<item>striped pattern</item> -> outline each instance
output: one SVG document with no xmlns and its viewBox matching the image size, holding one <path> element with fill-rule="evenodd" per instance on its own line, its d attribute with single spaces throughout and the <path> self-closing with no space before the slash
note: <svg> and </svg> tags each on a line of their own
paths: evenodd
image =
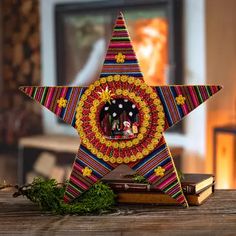
<svg viewBox="0 0 236 236">
<path fill-rule="evenodd" d="M 67 123 L 75 127 L 75 118 L 76 108 L 80 99 L 81 95 L 82 95 L 86 88 L 74 87 L 21 87 L 20 89 L 27 95 L 41 104 L 51 111 Z M 61 97 L 67 100 L 67 104 L 65 108 L 60 108 L 58 105 L 57 100 L 61 98 Z"/>
<path fill-rule="evenodd" d="M 64 201 L 66 202 L 70 202 L 74 199 L 76 198 L 85 191 L 87 190 L 96 182 L 111 171 L 118 165 L 116 164 L 109 164 L 101 159 L 98 158 L 90 152 L 82 145 L 81 145 L 79 149 L 78 153 L 74 162 L 72 171 L 69 182 L 67 186 L 66 191 L 64 197 Z M 91 168 L 92 172 L 91 176 L 87 177 L 83 176 L 82 171 L 85 167 Z"/>
<path fill-rule="evenodd" d="M 122 14 L 120 13 L 117 18 L 113 31 L 112 36 L 107 52 L 102 70 L 100 77 L 103 77 L 116 74 L 132 76 L 138 78 L 143 79 L 143 76 L 140 70 L 140 68 L 134 51 L 131 42 L 126 26 L 124 19 Z M 124 63 L 117 63 L 115 57 L 118 53 L 123 53 L 121 54 L 125 55 L 125 59 Z"/>
<path fill-rule="evenodd" d="M 173 198 L 180 204 L 184 206 L 188 205 L 182 190 L 182 188 L 175 169 L 173 160 L 166 143 L 164 138 L 164 136 L 153 152 L 144 158 L 137 162 L 129 164 L 130 167 L 139 174 L 145 177 L 149 183 L 153 185 L 156 188 L 161 190 Z M 156 175 L 154 170 L 159 166 L 165 169 L 165 175 L 162 177 Z"/>
<path fill-rule="evenodd" d="M 178 179 L 173 160 L 163 137 L 153 152 L 142 159 L 128 165 L 138 173 L 143 176 L 152 184 L 157 188 L 168 194 L 183 206 L 187 206 L 187 202 L 183 194 L 180 182 Z M 161 86 L 155 88 L 164 108 L 166 120 L 165 129 L 170 127 L 179 121 L 185 116 L 221 89 L 221 86 Z M 143 76 L 140 70 L 137 59 L 130 40 L 122 14 L 119 13 L 105 59 L 100 77 L 103 77 L 116 74 L 132 76 L 143 80 Z M 82 145 L 81 145 L 75 160 L 70 178 L 64 198 L 65 202 L 70 202 L 82 193 L 90 188 L 94 183 L 114 169 L 118 165 L 105 162 L 95 156 Z M 67 123 L 75 127 L 75 116 L 76 108 L 80 99 L 86 88 L 72 87 L 21 87 L 22 91 L 32 98 L 37 101 L 50 110 Z M 163 177 L 157 176 L 154 171 L 159 166 L 165 169 L 165 173 Z M 67 99 L 67 104 L 65 108 L 59 108 L 57 101 L 61 98 Z M 175 98 L 180 95 L 186 98 L 184 105 L 178 105 Z M 120 53 L 125 56 L 124 62 L 118 64 L 115 57 Z M 83 176 L 83 169 L 87 167 L 92 170 L 91 176 Z"/>
<path fill-rule="evenodd" d="M 222 86 L 207 86 L 201 85 L 197 86 L 180 86 L 176 85 L 178 86 L 165 86 L 155 87 L 158 95 L 161 100 L 165 113 L 166 121 L 165 125 L 166 125 L 165 129 L 167 129 L 175 124 L 180 121 L 184 117 L 200 105 L 216 93 L 221 90 Z M 179 96 L 180 94 L 186 98 L 185 103 L 184 105 L 177 105 L 175 98 Z"/>
</svg>

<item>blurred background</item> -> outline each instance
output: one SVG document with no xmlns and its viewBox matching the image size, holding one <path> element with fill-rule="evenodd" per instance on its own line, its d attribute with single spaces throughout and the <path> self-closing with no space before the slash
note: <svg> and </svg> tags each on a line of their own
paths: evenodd
<svg viewBox="0 0 236 236">
<path fill-rule="evenodd" d="M 69 176 L 74 157 L 77 151 L 79 143 L 79 137 L 74 129 L 64 124 L 48 111 L 29 99 L 17 89 L 22 85 L 79 85 L 86 86 L 98 78 L 112 30 L 113 25 L 118 11 L 123 11 L 134 47 L 146 82 L 150 85 L 177 84 L 219 84 L 224 86 L 223 90 L 212 99 L 194 111 L 178 125 L 165 134 L 167 141 L 170 146 L 177 168 L 185 173 L 215 173 L 217 188 L 236 188 L 236 65 L 236 0 L 138 0 L 134 1 L 126 0 L 93 0 L 89 1 L 77 0 L 0 0 L 0 167 L 0 182 L 17 183 L 30 182 L 36 176 L 42 176 L 62 181 Z"/>
</svg>

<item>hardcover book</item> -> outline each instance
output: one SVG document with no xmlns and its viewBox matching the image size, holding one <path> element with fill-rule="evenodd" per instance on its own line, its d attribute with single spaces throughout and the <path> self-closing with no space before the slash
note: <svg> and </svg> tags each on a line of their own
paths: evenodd
<svg viewBox="0 0 236 236">
<path fill-rule="evenodd" d="M 114 173 L 109 176 L 103 178 L 103 182 L 107 183 L 115 192 L 127 191 L 130 192 L 160 192 L 160 190 L 149 184 L 145 183 L 135 183 L 133 173 L 131 174 L 126 175 L 121 173 Z M 201 192 L 207 188 L 213 185 L 214 185 L 214 176 L 210 174 L 184 174 L 182 179 L 181 182 L 182 187 L 185 194 L 197 194 Z"/>
<path fill-rule="evenodd" d="M 168 205 L 178 205 L 178 203 L 172 198 L 168 195 L 161 192 L 131 192 L 125 191 L 127 192 L 118 192 L 117 195 L 117 201 L 120 203 L 144 204 L 149 204 Z M 211 196 L 214 191 L 214 185 L 211 185 L 211 186 L 207 188 L 201 192 L 197 194 L 186 194 L 185 196 L 187 200 L 189 205 L 196 206 L 200 205 Z"/>
</svg>

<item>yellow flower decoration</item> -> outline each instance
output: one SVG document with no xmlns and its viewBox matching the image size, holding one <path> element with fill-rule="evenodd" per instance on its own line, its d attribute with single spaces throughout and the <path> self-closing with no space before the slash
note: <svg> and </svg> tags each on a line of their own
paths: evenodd
<svg viewBox="0 0 236 236">
<path fill-rule="evenodd" d="M 97 99 L 93 101 L 93 105 L 96 106 L 98 106 L 100 103 L 98 99 Z"/>
<path fill-rule="evenodd" d="M 97 156 L 99 159 L 103 158 L 103 155 L 100 151 L 99 153 L 98 151 Z"/>
<path fill-rule="evenodd" d="M 160 99 L 154 99 L 153 103 L 155 104 L 153 105 L 160 105 L 161 103 Z"/>
<path fill-rule="evenodd" d="M 155 93 L 151 93 L 150 97 L 153 99 L 157 98 L 157 94 Z"/>
<path fill-rule="evenodd" d="M 101 99 L 103 102 L 107 102 L 111 103 L 111 100 L 114 95 L 115 94 L 112 94 L 110 90 L 108 88 L 107 86 L 105 90 L 102 90 L 102 92 L 98 92 L 98 94 L 99 94 Z"/>
<path fill-rule="evenodd" d="M 147 89 L 148 87 L 149 86 L 145 83 L 141 84 L 140 88 L 143 89 Z"/>
<path fill-rule="evenodd" d="M 130 92 L 132 93 L 129 93 L 129 97 L 132 99 L 136 96 L 134 92 Z"/>
<path fill-rule="evenodd" d="M 185 103 L 186 98 L 182 95 L 179 95 L 179 96 L 175 98 L 175 99 L 177 103 L 177 105 L 184 105 Z"/>
<path fill-rule="evenodd" d="M 128 77 L 128 83 L 130 84 L 134 83 L 135 80 L 134 77 Z"/>
<path fill-rule="evenodd" d="M 117 142 L 113 142 L 112 145 L 114 148 L 118 148 L 119 147 L 119 143 Z"/>
<path fill-rule="evenodd" d="M 76 122 L 75 123 L 77 127 L 82 125 L 82 124 L 81 120 L 76 120 Z M 78 118 L 77 117 L 77 119 L 78 119 Z"/>
<path fill-rule="evenodd" d="M 112 163 L 116 163 L 116 158 L 112 157 L 108 159 L 110 160 L 109 161 Z"/>
<path fill-rule="evenodd" d="M 100 81 L 98 80 L 94 82 L 94 87 L 100 86 Z M 91 85 L 90 84 L 90 86 L 91 86 Z"/>
<path fill-rule="evenodd" d="M 83 93 L 88 96 L 91 95 L 91 89 L 89 88 Z"/>
<path fill-rule="evenodd" d="M 132 145 L 133 145 L 131 141 L 127 141 L 126 145 L 128 146 L 126 147 L 132 147 Z"/>
<path fill-rule="evenodd" d="M 65 108 L 67 104 L 67 100 L 62 97 L 61 98 L 57 100 L 58 107 L 60 108 L 64 107 L 62 108 Z"/>
<path fill-rule="evenodd" d="M 83 94 L 81 97 L 81 101 L 84 101 L 82 102 L 86 101 L 87 97 L 87 95 Z M 80 102 L 80 106 L 83 106 L 81 104 Z"/>
<path fill-rule="evenodd" d="M 122 148 L 122 149 L 126 147 L 126 143 L 124 142 L 120 142 L 118 145 L 118 147 Z"/>
<path fill-rule="evenodd" d="M 121 81 L 124 82 L 126 82 L 128 80 L 128 76 L 124 75 L 121 76 Z"/>
<path fill-rule="evenodd" d="M 137 156 L 138 159 L 142 159 L 143 158 L 143 154 L 140 152 L 138 152 L 136 156 L 134 159 L 135 160 L 132 159 L 132 161 L 135 161 L 137 160 L 135 159 Z M 132 158 L 132 156 L 130 157 Z"/>
<path fill-rule="evenodd" d="M 88 177 L 90 177 L 92 173 L 92 170 L 86 166 L 82 171 L 83 176 Z"/>
<path fill-rule="evenodd" d="M 97 136 L 95 137 L 99 139 L 102 138 L 102 134 L 97 132 L 95 136 Z"/>
<path fill-rule="evenodd" d="M 139 79 L 135 79 L 134 83 L 136 86 L 140 86 L 142 83 L 143 82 Z"/>
<path fill-rule="evenodd" d="M 125 55 L 123 55 L 123 54 L 119 52 L 115 57 L 117 63 L 124 63 L 125 61 Z"/>
<path fill-rule="evenodd" d="M 123 161 L 125 162 L 123 163 L 129 163 L 130 162 L 130 158 L 129 157 L 125 157 Z"/>
<path fill-rule="evenodd" d="M 114 81 L 120 81 L 120 75 L 116 74 L 115 76 L 114 74 Z"/>
<path fill-rule="evenodd" d="M 95 88 L 95 84 L 96 83 L 92 84 L 89 86 L 89 90 L 94 90 Z M 96 80 L 96 82 L 97 82 L 97 81 Z"/>
<path fill-rule="evenodd" d="M 116 160 L 117 163 L 119 164 L 123 163 L 123 159 L 120 157 L 119 156 Z"/>
<path fill-rule="evenodd" d="M 152 145 L 154 146 L 158 144 L 159 142 L 159 140 L 161 136 L 160 134 L 158 138 L 154 137 L 151 142 Z"/>
<path fill-rule="evenodd" d="M 148 144 L 147 147 L 148 150 L 151 151 L 154 149 L 154 145 L 152 144 Z"/>
<path fill-rule="evenodd" d="M 113 80 L 113 76 L 108 76 L 107 79 L 108 82 L 112 82 Z"/>
<path fill-rule="evenodd" d="M 104 77 L 100 79 L 101 84 L 102 83 L 106 83 L 106 78 Z M 96 80 L 95 83 L 97 82 Z M 99 82 L 99 81 L 98 80 L 98 82 Z"/>
<path fill-rule="evenodd" d="M 97 110 L 98 109 L 94 106 L 90 108 L 90 112 L 93 113 L 95 113 Z"/>
<path fill-rule="evenodd" d="M 129 93 L 130 92 L 126 89 L 122 91 L 122 94 L 125 96 L 127 96 Z"/>
<path fill-rule="evenodd" d="M 95 117 L 95 113 L 91 113 L 90 112 L 89 117 L 91 120 L 90 119 L 90 123 L 92 126 L 96 125 L 96 121 L 94 120 L 96 116 Z"/>
<path fill-rule="evenodd" d="M 123 91 L 121 89 L 117 89 L 116 92 L 117 95 L 121 95 Z"/>
<path fill-rule="evenodd" d="M 159 112 L 158 114 L 159 118 L 162 118 L 162 120 L 165 116 L 164 112 Z"/>
<path fill-rule="evenodd" d="M 92 147 L 91 150 L 92 154 L 96 155 L 98 152 L 96 148 Z"/>
<path fill-rule="evenodd" d="M 131 155 L 130 159 L 133 163 L 134 162 L 137 160 L 137 157 L 133 155 Z M 142 154 L 141 153 L 141 155 L 142 155 Z M 137 156 L 138 156 L 138 155 L 137 154 Z M 140 157 L 140 159 L 141 159 L 141 158 Z"/>
<path fill-rule="evenodd" d="M 143 138 L 143 134 L 139 133 L 137 137 L 139 139 L 137 140 L 142 140 Z"/>
<path fill-rule="evenodd" d="M 156 132 L 157 130 L 158 132 L 159 133 L 163 132 L 163 127 L 161 126 L 157 126 L 156 128 Z"/>
<path fill-rule="evenodd" d="M 163 177 L 165 173 L 165 169 L 160 166 L 158 166 L 154 171 L 157 176 Z"/>
<path fill-rule="evenodd" d="M 140 141 L 136 138 L 132 140 L 132 143 L 135 145 L 137 145 L 139 142 Z"/>
<path fill-rule="evenodd" d="M 155 96 L 156 94 L 154 96 L 153 89 L 150 87 L 149 86 L 146 90 L 146 94 L 147 93 L 152 95 L 149 95 L 154 97 L 150 97 L 153 99 L 157 97 Z"/>
<path fill-rule="evenodd" d="M 149 150 L 145 148 L 142 150 L 142 154 L 146 156 L 147 155 L 149 154 Z"/>
<path fill-rule="evenodd" d="M 103 159 L 105 162 L 109 161 L 110 158 L 106 155 L 104 157 L 103 155 Z"/>
</svg>

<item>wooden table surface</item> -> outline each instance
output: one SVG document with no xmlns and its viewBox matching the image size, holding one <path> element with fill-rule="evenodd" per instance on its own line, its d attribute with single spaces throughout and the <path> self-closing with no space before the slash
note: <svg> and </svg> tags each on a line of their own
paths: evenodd
<svg viewBox="0 0 236 236">
<path fill-rule="evenodd" d="M 0 235 L 15 235 L 19 234 L 24 235 L 82 235 L 121 236 L 170 235 L 236 235 L 236 190 L 219 190 L 201 206 L 184 209 L 180 207 L 173 207 L 134 205 L 125 205 L 117 207 L 117 211 L 111 214 L 96 216 L 63 216 L 42 212 L 34 205 L 26 199 L 21 197 L 15 199 L 11 197 L 11 192 L 0 192 Z"/>
</svg>

